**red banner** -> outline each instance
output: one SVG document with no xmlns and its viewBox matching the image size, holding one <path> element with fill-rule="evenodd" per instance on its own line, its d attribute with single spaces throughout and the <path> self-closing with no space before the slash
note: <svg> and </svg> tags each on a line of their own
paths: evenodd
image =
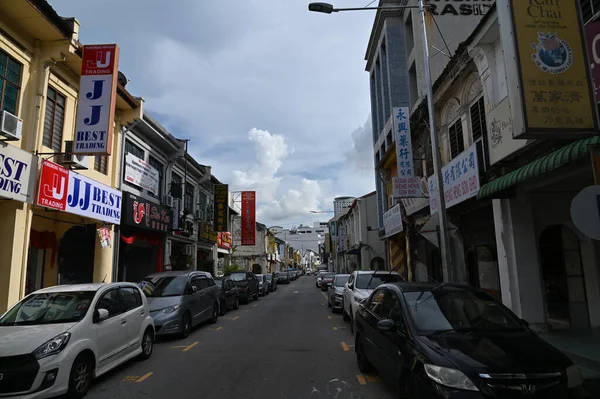
<svg viewBox="0 0 600 399">
<path fill-rule="evenodd" d="M 241 246 L 254 246 L 256 243 L 256 220 L 255 216 L 256 210 L 256 196 L 255 191 L 242 191 L 241 224 Z"/>
</svg>

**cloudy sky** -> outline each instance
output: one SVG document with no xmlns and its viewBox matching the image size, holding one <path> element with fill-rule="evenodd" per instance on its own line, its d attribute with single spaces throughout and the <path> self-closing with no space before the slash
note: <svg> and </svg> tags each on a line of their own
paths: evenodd
<svg viewBox="0 0 600 399">
<path fill-rule="evenodd" d="M 307 11 L 308 0 L 96 0 L 48 0 L 61 15 L 76 17 L 81 24 L 80 39 L 84 44 L 117 43 L 121 46 L 120 70 L 131 80 L 127 87 L 130 92 L 145 99 L 145 108 L 177 137 L 191 139 L 190 151 L 198 162 L 212 166 L 214 175 L 222 181 L 230 184 L 230 190 L 256 190 L 259 203 L 258 220 L 266 224 L 290 227 L 295 224 L 328 219 L 332 214 L 314 215 L 310 210 L 331 210 L 333 197 L 341 195 L 359 196 L 374 190 L 368 83 L 364 57 L 374 15 L 371 11 L 333 14 L 316 14 Z M 364 7 L 369 0 L 338 0 L 335 6 Z"/>
</svg>

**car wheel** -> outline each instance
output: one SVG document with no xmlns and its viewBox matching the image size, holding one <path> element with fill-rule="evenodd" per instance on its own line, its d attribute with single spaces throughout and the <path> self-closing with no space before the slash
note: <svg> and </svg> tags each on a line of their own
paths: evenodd
<svg viewBox="0 0 600 399">
<path fill-rule="evenodd" d="M 192 327 L 192 322 L 190 314 L 186 311 L 182 317 L 182 330 L 181 334 L 183 338 L 187 338 L 190 335 Z"/>
<path fill-rule="evenodd" d="M 72 398 L 83 398 L 89 391 L 91 384 L 93 372 L 93 361 L 90 355 L 84 354 L 80 354 L 73 363 L 69 378 L 69 385 L 67 397 Z"/>
<path fill-rule="evenodd" d="M 239 309 L 240 302 L 239 297 L 240 296 L 236 296 L 234 308 L 235 310 Z"/>
<path fill-rule="evenodd" d="M 226 314 L 227 310 L 227 304 L 226 300 L 225 300 L 220 303 L 219 311 L 220 310 L 219 314 L 220 316 L 224 316 Z"/>
<path fill-rule="evenodd" d="M 145 360 L 149 359 L 153 352 L 154 339 L 154 335 L 152 330 L 149 326 L 144 333 L 141 344 L 142 353 L 140 355 L 140 359 Z"/>
<path fill-rule="evenodd" d="M 219 315 L 219 306 L 217 302 L 215 302 L 213 306 L 212 316 L 210 320 L 210 323 L 213 324 L 217 323 Z"/>
<path fill-rule="evenodd" d="M 373 367 L 367 358 L 367 355 L 365 355 L 365 349 L 362 344 L 360 337 L 356 337 L 356 362 L 361 373 L 368 373 L 372 371 Z"/>
</svg>

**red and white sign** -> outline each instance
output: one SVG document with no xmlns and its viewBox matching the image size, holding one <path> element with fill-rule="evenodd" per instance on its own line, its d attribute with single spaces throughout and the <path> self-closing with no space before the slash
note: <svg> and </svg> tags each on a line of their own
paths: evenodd
<svg viewBox="0 0 600 399">
<path fill-rule="evenodd" d="M 242 191 L 241 224 L 241 246 L 254 246 L 256 243 L 256 220 L 255 216 L 256 210 L 256 195 L 255 191 Z"/>
<path fill-rule="evenodd" d="M 393 177 L 393 198 L 418 198 L 423 197 L 423 194 L 421 186 L 421 182 L 422 178 L 418 176 L 414 177 Z"/>
<path fill-rule="evenodd" d="M 84 45 L 79 91 L 74 145 L 73 152 L 80 155 L 111 155 L 117 85 L 119 52 L 119 47 L 115 44 L 109 45 Z"/>
<path fill-rule="evenodd" d="M 232 247 L 232 237 L 231 233 L 227 232 L 218 232 L 217 242 L 218 246 L 219 247 L 225 249 L 231 249 Z"/>
<path fill-rule="evenodd" d="M 67 206 L 67 201 L 69 174 L 69 170 L 59 165 L 49 161 L 43 160 L 40 170 L 39 186 L 36 204 L 42 207 L 65 211 Z"/>
</svg>

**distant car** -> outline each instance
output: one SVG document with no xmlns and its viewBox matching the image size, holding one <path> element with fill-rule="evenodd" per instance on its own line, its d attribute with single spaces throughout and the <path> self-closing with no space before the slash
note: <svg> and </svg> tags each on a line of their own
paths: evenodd
<svg viewBox="0 0 600 399">
<path fill-rule="evenodd" d="M 259 288 L 259 294 L 260 296 L 264 296 L 268 295 L 270 291 L 269 288 L 269 283 L 267 279 L 266 275 L 260 274 L 256 274 L 258 275 L 255 275 L 258 280 Z"/>
<path fill-rule="evenodd" d="M 278 279 L 274 278 L 274 274 L 268 274 L 270 275 L 266 275 L 266 279 L 267 278 L 269 292 L 273 292 L 277 290 L 277 280 Z"/>
<path fill-rule="evenodd" d="M 290 279 L 288 273 L 286 272 L 281 272 L 277 274 L 277 283 L 280 284 L 288 284 L 290 283 Z"/>
<path fill-rule="evenodd" d="M 349 274 L 338 274 L 334 276 L 332 283 L 328 287 L 328 306 L 332 308 L 332 313 L 343 309 L 343 293 L 345 285 L 348 280 L 350 276 Z"/>
<path fill-rule="evenodd" d="M 332 272 L 330 273 L 326 273 L 322 274 L 321 278 L 320 287 L 322 291 L 327 291 L 329 287 L 329 286 L 332 282 L 335 275 L 336 274 Z"/>
<path fill-rule="evenodd" d="M 322 277 L 324 274 L 329 273 L 326 271 L 320 270 L 316 275 L 316 279 L 315 283 L 317 288 L 319 288 L 321 287 L 321 283 Z"/>
<path fill-rule="evenodd" d="M 135 357 L 150 358 L 153 352 L 154 338 L 154 325 L 146 298 L 135 284 L 124 283 L 63 285 L 42 289 L 34 292 L 21 300 L 0 317 L 0 397 L 23 398 L 49 398 L 66 394 L 70 397 L 83 398 L 89 390 L 93 379 L 104 374 Z"/>
<path fill-rule="evenodd" d="M 184 271 L 172 271 L 151 274 L 138 284 L 148 300 L 151 315 L 154 320 L 157 335 L 167 335 L 178 334 L 185 338 L 190 335 L 193 327 L 207 321 L 216 324 L 219 314 L 219 290 L 210 273 L 195 271 L 190 272 Z"/>
<path fill-rule="evenodd" d="M 240 298 L 241 302 L 246 304 L 249 303 L 250 299 L 255 299 L 256 301 L 259 297 L 259 287 L 258 280 L 255 275 L 251 272 L 247 271 L 235 271 L 226 275 L 225 277 L 229 277 L 239 289 Z"/>
<path fill-rule="evenodd" d="M 231 279 L 227 277 L 223 278 L 218 278 L 214 279 L 216 284 L 220 289 L 219 303 L 220 315 L 225 315 L 228 309 L 238 309 L 240 301 L 239 300 L 239 291 Z"/>
</svg>

